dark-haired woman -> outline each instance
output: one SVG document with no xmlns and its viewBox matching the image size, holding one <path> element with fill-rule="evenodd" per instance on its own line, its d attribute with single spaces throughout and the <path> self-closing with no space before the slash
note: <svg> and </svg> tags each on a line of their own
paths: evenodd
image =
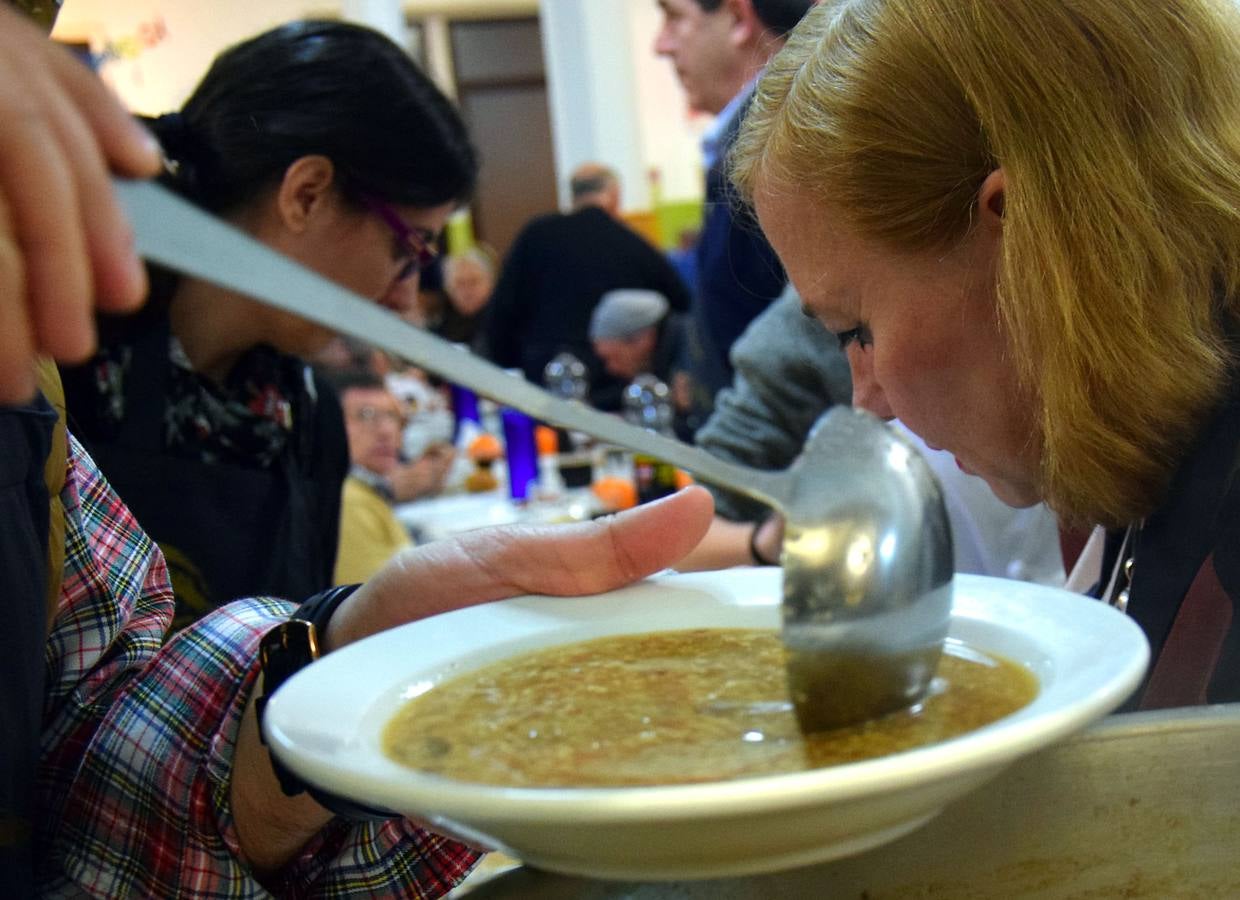
<svg viewBox="0 0 1240 900">
<path fill-rule="evenodd" d="M 64 371 L 70 425 L 167 557 L 178 599 L 178 624 L 184 624 L 216 605 L 240 595 L 307 596 L 330 586 L 337 543 L 341 487 L 349 463 L 339 402 L 302 361 L 331 339 L 324 328 L 205 282 L 152 272 L 152 299 L 141 316 L 102 323 L 102 350 L 89 364 Z M 181 110 L 151 123 L 170 161 L 165 182 L 187 198 L 355 292 L 398 310 L 408 293 L 401 284 L 432 256 L 437 234 L 452 210 L 472 191 L 476 172 L 475 154 L 457 113 L 404 52 L 377 32 L 343 23 L 301 22 L 265 33 L 222 53 Z"/>
</svg>

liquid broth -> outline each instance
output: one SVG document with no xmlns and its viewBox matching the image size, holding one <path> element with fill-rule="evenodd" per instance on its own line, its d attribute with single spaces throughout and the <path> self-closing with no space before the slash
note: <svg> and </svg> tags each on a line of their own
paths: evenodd
<svg viewBox="0 0 1240 900">
<path fill-rule="evenodd" d="M 806 736 L 800 733 L 788 696 L 784 673 L 784 648 L 776 632 L 764 629 L 697 629 L 610 637 L 550 648 L 505 660 L 436 686 L 407 702 L 384 729 L 383 750 L 402 765 L 462 781 L 509 786 L 632 786 L 704 782 L 799 771 L 880 756 L 936 742 L 973 730 L 1026 706 L 1037 693 L 1037 679 L 1021 665 L 949 641 L 931 693 L 919 706 L 854 726 Z"/>
</svg>

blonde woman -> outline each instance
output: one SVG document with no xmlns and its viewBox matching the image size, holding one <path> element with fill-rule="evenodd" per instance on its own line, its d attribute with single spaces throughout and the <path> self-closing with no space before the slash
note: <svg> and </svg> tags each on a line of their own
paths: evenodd
<svg viewBox="0 0 1240 900">
<path fill-rule="evenodd" d="M 1150 4 L 1144 0 L 1003 0 L 828 0 L 810 13 L 762 78 L 730 165 L 810 312 L 838 336 L 852 367 L 855 403 L 907 424 L 933 447 L 945 448 L 1012 506 L 1047 501 L 1066 525 L 1103 525 L 1108 531 L 1096 592 L 1142 623 L 1156 658 L 1139 702 L 1148 707 L 1240 699 L 1240 649 L 1231 611 L 1240 591 L 1240 392 L 1237 388 L 1240 253 L 1240 9 L 1227 0 Z"/>
</svg>

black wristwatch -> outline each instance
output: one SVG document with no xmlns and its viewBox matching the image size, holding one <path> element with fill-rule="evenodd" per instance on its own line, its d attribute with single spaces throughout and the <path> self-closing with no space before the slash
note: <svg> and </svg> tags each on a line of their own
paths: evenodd
<svg viewBox="0 0 1240 900">
<path fill-rule="evenodd" d="M 761 555 L 757 543 L 758 536 L 762 527 L 770 520 L 771 516 L 769 516 L 753 524 L 749 537 L 749 554 L 754 565 L 761 566 L 775 566 L 780 564 L 778 560 L 772 561 L 767 559 Z"/>
<path fill-rule="evenodd" d="M 267 701 L 291 676 L 321 656 L 320 640 L 333 613 L 360 585 L 348 585 L 332 588 L 315 595 L 303 603 L 288 620 L 274 627 L 263 636 L 260 645 L 260 658 L 263 675 L 263 692 L 256 702 L 260 739 L 266 745 L 262 727 Z M 269 751 L 271 764 L 285 795 L 294 796 L 306 792 L 321 805 L 337 815 L 352 820 L 364 821 L 389 819 L 399 815 L 393 812 L 367 807 L 345 798 L 320 789 L 306 782 L 286 767 Z"/>
</svg>

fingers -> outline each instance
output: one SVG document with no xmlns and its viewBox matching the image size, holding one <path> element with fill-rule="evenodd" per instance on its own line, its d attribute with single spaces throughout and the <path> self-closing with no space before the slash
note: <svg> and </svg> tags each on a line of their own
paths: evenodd
<svg viewBox="0 0 1240 900">
<path fill-rule="evenodd" d="M 109 169 L 133 175 L 152 175 L 160 164 L 154 141 L 131 118 L 92 74 L 6 5 L 0 6 L 0 403 L 27 400 L 34 386 L 29 370 L 34 354 L 46 353 L 65 361 L 81 360 L 93 347 L 93 311 L 96 301 L 109 308 L 130 307 L 140 301 L 145 291 L 145 277 L 133 252 L 130 231 L 112 194 Z"/>
<path fill-rule="evenodd" d="M 397 500 L 405 502 L 437 490 L 437 481 L 440 477 L 435 462 L 424 456 L 413 462 L 397 466 L 388 477 L 388 483 Z"/>
<path fill-rule="evenodd" d="M 77 148 L 73 176 L 95 290 L 94 299 L 101 308 L 116 311 L 131 308 L 146 296 L 145 270 L 134 251 L 132 231 L 113 193 L 110 173 L 134 176 L 153 176 L 159 169 L 159 150 L 152 136 L 109 97 L 104 85 L 66 54 L 55 54 L 55 67 L 63 73 L 63 79 L 72 107 L 63 109 L 55 121 L 61 146 Z M 74 115 L 76 109 L 86 116 Z"/>
<path fill-rule="evenodd" d="M 580 566 L 575 573 L 578 580 L 572 593 L 584 594 L 610 590 L 671 566 L 697 545 L 711 523 L 714 509 L 712 496 L 702 487 L 691 487 L 660 501 L 640 506 L 593 523 L 606 531 L 605 538 L 582 534 L 580 546 L 562 548 L 565 560 L 582 559 L 575 554 L 597 554 L 602 562 L 615 565 Z M 606 552 L 604 539 L 610 544 L 611 553 Z M 525 592 L 532 592 L 529 587 L 521 586 Z"/>
<path fill-rule="evenodd" d="M 0 136 L 0 181 L 7 201 L 10 231 L 24 271 L 28 327 L 37 348 L 60 358 L 80 358 L 91 346 L 91 330 L 88 312 L 91 280 L 73 172 L 53 123 L 60 115 L 63 101 L 45 86 L 36 93 L 45 95 L 46 103 L 38 110 L 9 103 Z M 52 304 L 44 298 L 59 298 Z M 38 72 L 35 79 L 46 80 Z"/>
<path fill-rule="evenodd" d="M 327 643 L 332 648 L 403 623 L 461 607 L 522 594 L 583 595 L 614 589 L 661 570 L 681 558 L 700 540 L 712 520 L 713 502 L 707 491 L 692 486 L 666 499 L 593 522 L 570 525 L 485 529 L 403 552 L 346 602 L 333 617 Z"/>
<path fill-rule="evenodd" d="M 32 337 L 24 303 L 7 302 L 8 298 L 22 298 L 25 294 L 24 270 L 21 262 L 19 249 L 14 242 L 8 239 L 9 230 L 5 229 L 0 232 L 0 404 L 13 404 L 27 401 L 35 392 L 35 377 L 30 363 L 33 352 Z M 0 196 L 0 224 L 8 219 Z"/>
<path fill-rule="evenodd" d="M 85 120 L 111 170 L 118 174 L 134 177 L 150 177 L 158 172 L 160 165 L 160 149 L 154 137 L 121 106 L 102 82 L 70 55 L 49 47 L 53 68 L 68 95 Z"/>
</svg>

